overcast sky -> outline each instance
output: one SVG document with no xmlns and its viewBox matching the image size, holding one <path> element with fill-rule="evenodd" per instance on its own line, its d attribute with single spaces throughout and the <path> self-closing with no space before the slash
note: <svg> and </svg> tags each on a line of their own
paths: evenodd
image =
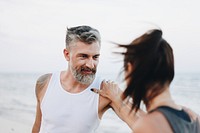
<svg viewBox="0 0 200 133">
<path fill-rule="evenodd" d="M 170 43 L 174 50 L 175 60 L 176 72 L 200 72 L 200 19 L 199 14 L 200 10 L 199 6 L 200 4 L 199 0 L 167 0 L 163 1 L 159 0 L 99 0 L 48 0 L 0 0 L 0 72 L 47 72 L 56 71 L 62 69 L 66 69 L 67 63 L 64 58 L 62 52 L 65 45 L 64 41 L 65 39 L 66 27 L 81 25 L 89 25 L 99 30 L 102 37 L 102 45 L 100 62 L 99 67 L 99 71 L 104 72 L 111 72 L 118 71 L 122 63 L 115 63 L 116 60 L 120 60 L 119 57 L 111 54 L 113 50 L 113 45 L 108 41 L 112 41 L 122 43 L 128 43 L 147 30 L 154 28 L 159 27 L 163 30 L 163 37 Z"/>
</svg>

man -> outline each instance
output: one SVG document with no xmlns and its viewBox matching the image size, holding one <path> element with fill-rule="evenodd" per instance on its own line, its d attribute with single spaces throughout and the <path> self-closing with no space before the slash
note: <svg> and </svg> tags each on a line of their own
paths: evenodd
<svg viewBox="0 0 200 133">
<path fill-rule="evenodd" d="M 98 31 L 88 26 L 79 26 L 67 29 L 66 42 L 66 47 L 63 52 L 66 60 L 68 61 L 68 67 L 66 71 L 43 75 L 37 80 L 36 87 L 37 106 L 35 122 L 33 126 L 32 133 L 93 133 L 97 128 L 100 122 L 100 120 L 103 114 L 109 107 L 109 100 L 93 93 L 90 89 L 93 88 L 100 88 L 102 80 L 95 76 L 96 71 L 99 60 L 101 43 L 100 39 L 100 35 Z"/>
</svg>

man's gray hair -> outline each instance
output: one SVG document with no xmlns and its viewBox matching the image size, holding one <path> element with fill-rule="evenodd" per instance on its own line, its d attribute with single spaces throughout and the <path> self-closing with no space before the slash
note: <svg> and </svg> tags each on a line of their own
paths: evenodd
<svg viewBox="0 0 200 133">
<path fill-rule="evenodd" d="M 94 42 L 99 42 L 100 45 L 101 41 L 100 34 L 98 30 L 93 28 L 89 26 L 79 26 L 75 27 L 67 28 L 66 41 L 65 39 L 66 44 L 66 48 L 69 48 L 69 45 L 74 42 L 79 41 L 89 44 L 93 43 Z"/>
</svg>

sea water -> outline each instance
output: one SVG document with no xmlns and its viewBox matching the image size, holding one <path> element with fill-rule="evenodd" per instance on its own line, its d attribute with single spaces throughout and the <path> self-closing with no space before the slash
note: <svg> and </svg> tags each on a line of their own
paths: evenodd
<svg viewBox="0 0 200 133">
<path fill-rule="evenodd" d="M 42 74 L 38 73 L 37 74 L 33 73 L 1 73 L 0 76 L 0 116 L 1 120 L 7 120 L 12 121 L 23 124 L 25 128 L 26 127 L 31 130 L 35 117 L 36 102 L 35 91 L 35 85 L 37 78 Z M 190 108 L 199 114 L 200 114 L 200 106 L 199 108 L 200 102 L 200 74 L 184 73 L 175 74 L 175 78 L 171 84 L 170 89 L 172 93 L 173 99 L 178 103 Z M 110 108 L 104 115 L 102 119 L 101 123 L 98 129 L 97 133 L 122 133 L 131 132 L 127 125 L 120 120 L 114 112 Z M 8 124 L 7 127 L 0 127 L 0 131 L 4 128 L 8 128 L 9 126 Z M 10 127 L 14 133 L 14 127 Z M 113 76 L 111 75 L 106 77 L 109 78 Z"/>
</svg>

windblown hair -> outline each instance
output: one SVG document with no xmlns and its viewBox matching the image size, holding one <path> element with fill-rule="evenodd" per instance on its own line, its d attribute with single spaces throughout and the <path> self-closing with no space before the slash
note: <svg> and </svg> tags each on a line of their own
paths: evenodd
<svg viewBox="0 0 200 133">
<path fill-rule="evenodd" d="M 128 65 L 126 64 L 130 63 L 133 67 L 133 69 L 131 73 L 125 77 L 125 79 L 129 79 L 129 82 L 124 92 L 124 99 L 128 97 L 132 97 L 133 101 L 132 109 L 136 109 L 136 112 L 140 107 L 141 101 L 145 101 L 143 102 L 148 106 L 150 100 L 164 91 L 164 85 L 168 84 L 169 85 L 173 79 L 174 77 L 174 62 L 173 51 L 170 45 L 162 37 L 162 31 L 160 30 L 154 29 L 156 30 L 151 30 L 142 35 L 131 42 L 130 45 L 118 45 L 121 47 L 126 48 L 126 52 L 122 53 L 124 56 L 124 69 L 126 72 Z"/>
<path fill-rule="evenodd" d="M 89 44 L 93 43 L 94 42 L 99 42 L 100 45 L 101 40 L 99 31 L 98 30 L 93 28 L 89 26 L 79 26 L 75 27 L 67 28 L 66 41 L 65 39 L 66 44 L 66 48 L 68 48 L 70 44 L 74 42 L 79 41 Z"/>
</svg>

